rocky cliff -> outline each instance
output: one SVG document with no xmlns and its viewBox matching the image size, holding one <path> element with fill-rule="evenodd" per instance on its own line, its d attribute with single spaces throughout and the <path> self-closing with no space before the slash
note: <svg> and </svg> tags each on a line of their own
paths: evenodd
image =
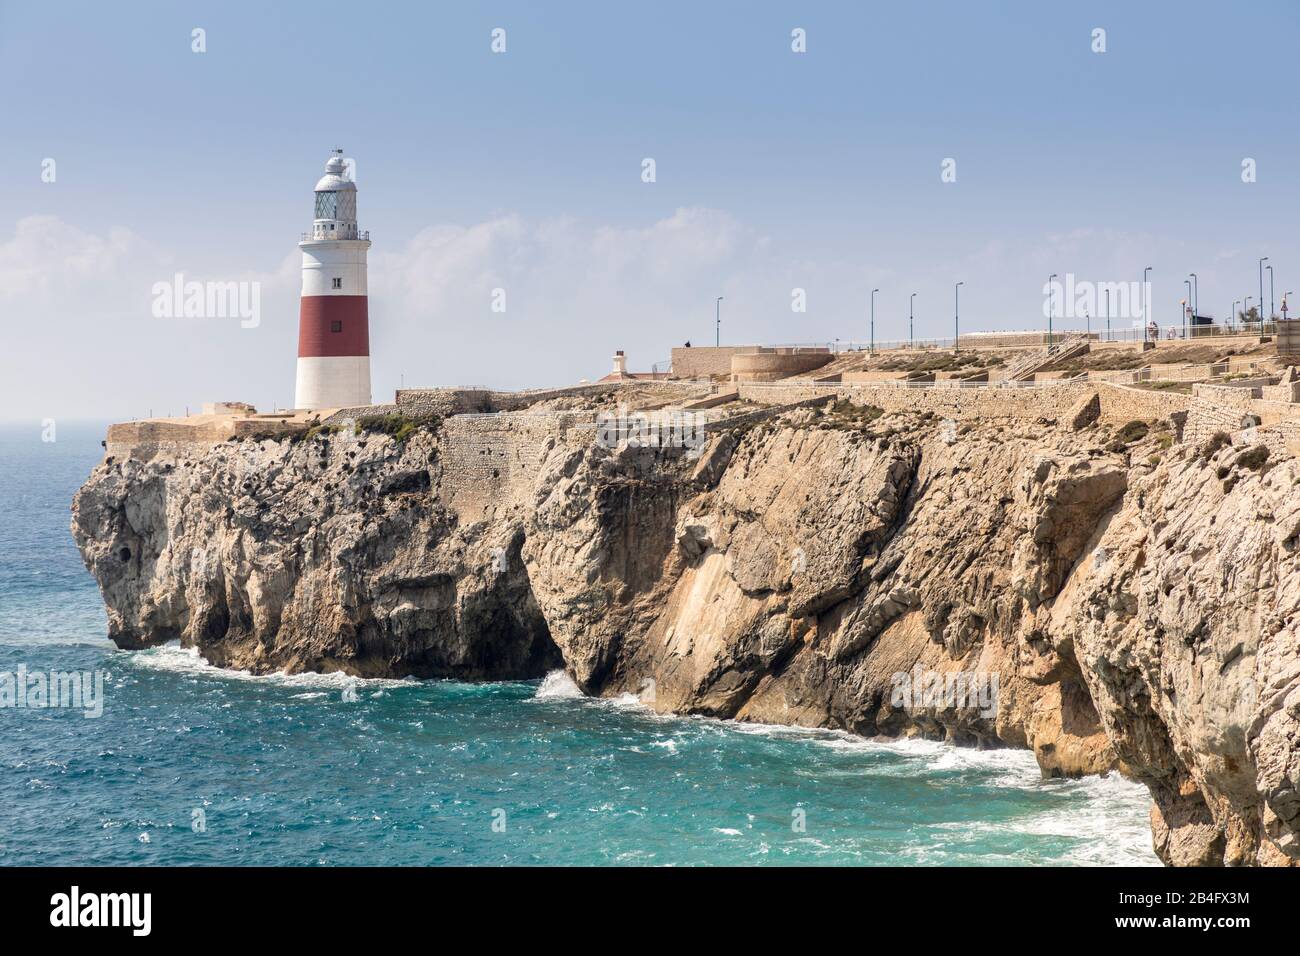
<svg viewBox="0 0 1300 956">
<path fill-rule="evenodd" d="M 215 663 L 258 671 L 343 669 L 357 674 L 526 679 L 563 666 L 589 694 L 635 693 L 659 710 L 847 729 L 863 735 L 923 734 L 968 745 L 1031 747 L 1047 775 L 1123 772 L 1150 786 L 1156 851 L 1170 864 L 1296 863 L 1300 858 L 1300 652 L 1297 630 L 1300 465 L 1217 440 L 1200 447 L 1177 443 L 1173 424 L 1110 429 L 1096 423 L 1095 403 L 1055 422 L 989 421 L 972 424 L 840 404 L 714 428 L 701 454 L 561 437 L 530 443 L 523 467 L 486 469 L 487 490 L 465 506 L 458 440 L 445 423 L 389 434 L 330 429 L 298 440 L 229 441 L 193 458 L 106 458 L 75 498 L 73 533 L 108 605 L 111 637 L 124 648 L 182 639 Z M 991 687 L 992 696 L 899 694 L 915 678 L 934 688 Z"/>
</svg>

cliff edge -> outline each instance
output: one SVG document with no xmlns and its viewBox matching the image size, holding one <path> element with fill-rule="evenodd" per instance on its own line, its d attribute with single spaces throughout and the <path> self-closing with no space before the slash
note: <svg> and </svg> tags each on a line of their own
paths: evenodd
<svg viewBox="0 0 1300 956">
<path fill-rule="evenodd" d="M 591 695 L 634 693 L 658 710 L 841 729 L 864 735 L 922 735 L 970 745 L 1030 747 L 1047 775 L 1123 772 L 1150 787 L 1155 851 L 1169 864 L 1294 864 L 1300 860 L 1300 636 L 1297 629 L 1300 465 L 1260 446 L 1180 442 L 1174 421 L 1112 428 L 1096 421 L 1095 398 L 1061 419 L 962 421 L 838 402 L 712 424 L 698 450 L 603 443 L 582 414 L 536 412 L 433 420 L 390 433 L 349 423 L 293 437 L 233 439 L 181 455 L 108 456 L 75 496 L 73 534 L 108 606 L 110 638 L 126 649 L 180 639 L 217 664 L 263 672 L 287 669 L 474 679 L 534 678 L 561 666 Z"/>
</svg>

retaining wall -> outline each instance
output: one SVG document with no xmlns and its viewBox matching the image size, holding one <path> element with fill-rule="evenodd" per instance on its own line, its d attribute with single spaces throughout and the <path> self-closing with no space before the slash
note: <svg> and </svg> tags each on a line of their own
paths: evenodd
<svg viewBox="0 0 1300 956">
<path fill-rule="evenodd" d="M 282 438 L 305 432 L 309 426 L 305 422 L 261 417 L 241 418 L 196 416 L 185 421 L 151 420 L 113 424 L 109 426 L 104 444 L 106 455 L 115 458 L 131 457 L 147 460 L 157 457 L 192 457 L 204 454 L 213 445 L 236 439 L 243 440 L 263 437 Z"/>
<path fill-rule="evenodd" d="M 1106 424 L 1121 425 L 1134 420 L 1161 420 L 1187 414 L 1192 405 L 1192 396 L 1182 393 L 1138 388 L 1115 383 L 1097 382 L 1090 385 L 1099 395 L 1101 410 L 1100 420 Z"/>
<path fill-rule="evenodd" d="M 870 384 L 848 385 L 766 385 L 741 383 L 737 386 L 741 398 L 765 404 L 791 404 L 820 396 L 833 395 L 863 405 L 872 405 L 888 411 L 916 410 L 956 419 L 976 417 L 997 418 L 1056 419 L 1062 416 L 1085 395 L 1095 389 L 1085 385 L 1070 383 L 1041 388 L 1014 388 L 937 386 L 917 388 Z"/>
<path fill-rule="evenodd" d="M 531 488 L 546 450 L 557 443 L 579 445 L 590 442 L 594 436 L 593 417 L 590 412 L 521 412 L 484 415 L 460 415 L 446 419 L 442 426 L 441 485 L 444 502 L 466 521 L 487 519 L 496 506 L 512 503 Z"/>
<path fill-rule="evenodd" d="M 803 374 L 825 366 L 832 361 L 833 355 L 826 349 L 765 349 L 757 352 L 741 353 L 731 356 L 731 382 L 751 381 L 774 381 L 790 376 Z"/>
<path fill-rule="evenodd" d="M 731 357 L 739 353 L 758 351 L 759 345 L 711 347 L 676 347 L 671 350 L 672 375 L 674 379 L 708 378 L 715 375 L 729 376 L 731 371 Z"/>
</svg>

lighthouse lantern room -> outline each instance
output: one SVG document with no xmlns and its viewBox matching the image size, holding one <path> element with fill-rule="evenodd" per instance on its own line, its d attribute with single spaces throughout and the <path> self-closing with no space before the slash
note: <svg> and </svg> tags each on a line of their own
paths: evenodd
<svg viewBox="0 0 1300 956">
<path fill-rule="evenodd" d="M 304 234 L 299 244 L 303 256 L 299 346 L 294 407 L 310 410 L 363 406 L 371 403 L 367 293 L 367 251 L 370 245 L 368 234 L 357 230 L 356 185 L 347 174 L 341 150 L 335 150 L 327 162 L 325 174 L 315 186 L 315 216 L 311 232 Z"/>
</svg>

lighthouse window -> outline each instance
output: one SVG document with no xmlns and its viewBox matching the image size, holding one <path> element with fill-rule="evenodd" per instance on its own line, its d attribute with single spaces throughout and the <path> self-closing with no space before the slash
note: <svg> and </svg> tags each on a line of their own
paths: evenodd
<svg viewBox="0 0 1300 956">
<path fill-rule="evenodd" d="M 337 320 L 331 322 L 331 332 L 336 333 L 342 333 L 342 322 Z"/>
<path fill-rule="evenodd" d="M 337 206 L 337 194 L 333 192 L 321 192 L 316 194 L 316 204 L 315 219 L 335 219 Z"/>
<path fill-rule="evenodd" d="M 332 289 L 342 289 L 342 281 L 341 277 L 334 277 L 332 280 Z"/>
</svg>

